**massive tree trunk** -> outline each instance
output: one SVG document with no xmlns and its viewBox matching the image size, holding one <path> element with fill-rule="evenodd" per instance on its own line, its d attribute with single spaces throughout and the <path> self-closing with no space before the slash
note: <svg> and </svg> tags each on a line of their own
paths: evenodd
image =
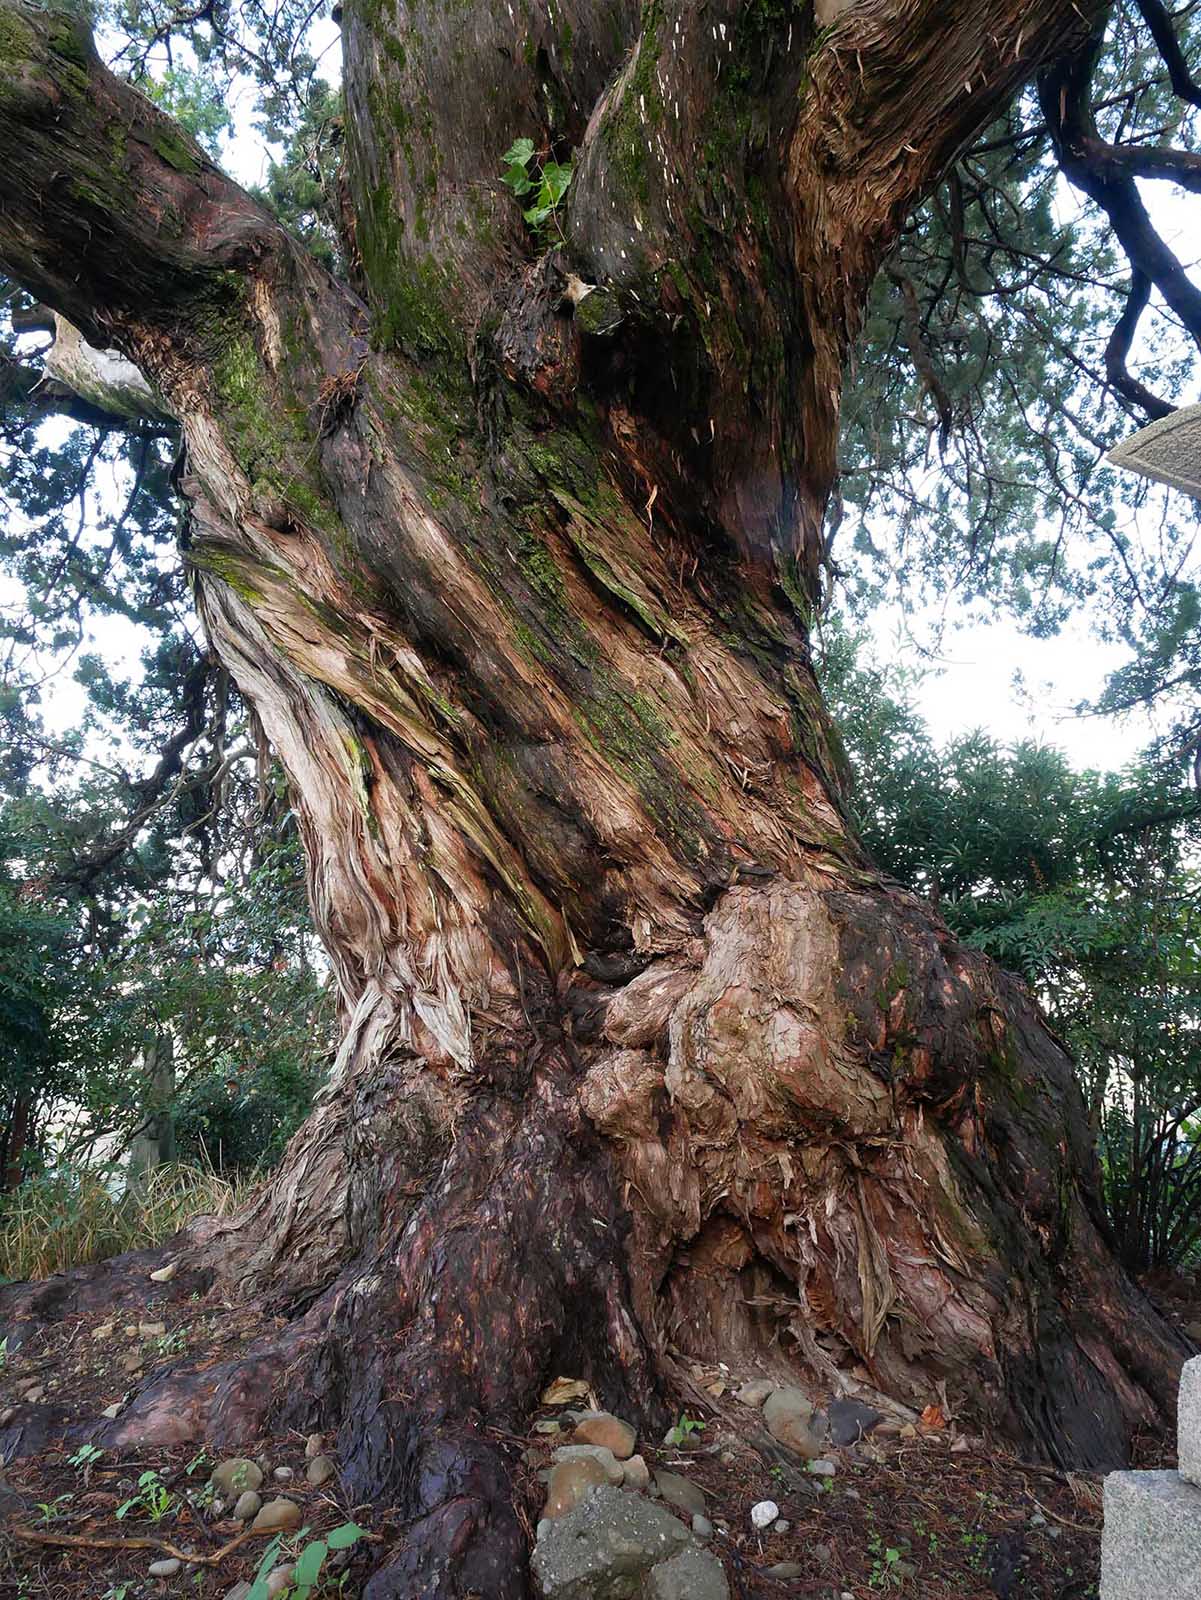
<svg viewBox="0 0 1201 1600">
<path fill-rule="evenodd" d="M 907 214 L 960 148 L 1041 65 L 1082 37 L 1098 7 L 1073 0 L 863 0 L 826 28 L 789 0 L 541 0 L 432 7 L 415 0 L 347 0 L 345 19 L 347 285 L 333 280 L 148 103 L 106 74 L 77 23 L 2 0 L 0 21 L 0 260 L 95 344 L 127 353 L 184 425 L 188 564 L 206 631 L 286 766 L 304 831 L 314 912 L 336 968 L 345 1031 L 333 1078 L 260 1204 L 197 1247 L 212 1268 L 289 1314 L 284 1384 L 197 1379 L 195 1418 L 218 1440 L 261 1420 L 337 1427 L 353 1492 L 394 1498 L 412 1517 L 405 1552 L 372 1582 L 370 1595 L 523 1594 L 524 1542 L 482 1424 L 519 1428 L 549 1376 L 586 1375 L 613 1406 L 652 1420 L 682 1356 L 796 1370 L 827 1391 L 858 1380 L 920 1405 L 937 1393 L 1030 1448 L 1087 1465 L 1121 1460 L 1130 1430 L 1170 1407 L 1182 1349 L 1111 1259 L 1086 1120 L 1067 1057 L 1021 986 L 952 939 L 931 909 L 879 877 L 847 826 L 837 745 L 811 671 L 807 633 L 818 591 L 824 506 L 834 479 L 842 369 L 874 273 Z M 537 238 L 495 175 L 517 135 L 576 165 L 569 197 Z M 151 1390 L 113 1432 L 180 1420 Z"/>
</svg>

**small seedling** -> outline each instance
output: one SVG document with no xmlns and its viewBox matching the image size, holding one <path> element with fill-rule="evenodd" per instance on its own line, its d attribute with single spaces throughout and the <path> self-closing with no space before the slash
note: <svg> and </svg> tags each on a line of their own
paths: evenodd
<svg viewBox="0 0 1201 1600">
<path fill-rule="evenodd" d="M 185 1467 L 185 1475 L 190 1477 L 198 1470 L 207 1465 L 211 1459 L 207 1451 L 202 1448 Z"/>
<path fill-rule="evenodd" d="M 893 1546 L 884 1546 L 878 1534 L 873 1534 L 868 1542 L 868 1548 L 874 1558 L 869 1580 L 870 1587 L 881 1589 L 900 1589 L 904 1583 L 904 1574 L 900 1569 L 902 1558 L 902 1550 Z"/>
<path fill-rule="evenodd" d="M 557 213 L 574 175 L 573 162 L 559 163 L 551 159 L 541 161 L 537 156 L 533 140 L 524 137 L 516 140 L 502 158 L 505 168 L 502 180 L 518 200 L 523 202 L 523 218 L 533 232 L 544 235 L 551 223 L 561 235 Z"/>
<path fill-rule="evenodd" d="M 138 1478 L 138 1493 L 116 1509 L 115 1516 L 120 1520 L 134 1510 L 140 1508 L 142 1513 L 156 1523 L 169 1514 L 175 1503 L 175 1498 L 166 1487 L 159 1472 L 149 1469 Z"/>
<path fill-rule="evenodd" d="M 73 1455 L 68 1458 L 68 1464 L 80 1471 L 84 1471 L 100 1459 L 103 1453 L 100 1448 L 92 1444 L 83 1444 Z"/>
<path fill-rule="evenodd" d="M 668 1432 L 665 1438 L 665 1443 L 670 1446 L 679 1447 L 686 1443 L 693 1435 L 702 1433 L 707 1424 L 701 1419 L 690 1418 L 686 1413 L 681 1413 L 676 1423 Z"/>
<path fill-rule="evenodd" d="M 71 1493 L 63 1493 L 50 1502 L 37 1503 L 37 1508 L 40 1514 L 40 1522 L 49 1523 L 65 1515 L 68 1506 L 73 1499 Z"/>
</svg>

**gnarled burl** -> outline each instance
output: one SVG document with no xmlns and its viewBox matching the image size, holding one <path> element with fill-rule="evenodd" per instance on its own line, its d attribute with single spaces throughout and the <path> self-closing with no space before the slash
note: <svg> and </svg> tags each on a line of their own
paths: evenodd
<svg viewBox="0 0 1201 1600">
<path fill-rule="evenodd" d="M 0 261 L 96 345 L 124 351 L 183 424 L 188 564 L 206 631 L 285 765 L 303 827 L 314 912 L 337 973 L 344 1033 L 329 1088 L 253 1210 L 192 1240 L 190 1258 L 292 1318 L 263 1359 L 153 1384 L 109 1431 L 112 1440 L 185 1426 L 231 1442 L 261 1425 L 335 1428 L 354 1497 L 389 1497 L 412 1521 L 370 1595 L 523 1595 L 526 1547 L 486 1425 L 520 1429 L 549 1377 L 581 1374 L 632 1420 L 654 1421 L 680 1357 L 788 1368 L 828 1390 L 852 1375 L 919 1406 L 937 1395 L 1031 1449 L 1086 1466 L 1119 1461 L 1132 1428 L 1170 1406 L 1183 1349 L 1113 1262 L 1100 1214 L 1094 1152 L 1069 1061 L 1026 993 L 873 869 L 846 823 L 838 751 L 811 670 L 806 628 L 817 594 L 845 359 L 873 276 L 904 218 L 959 150 L 1042 65 L 1078 41 L 1099 9 L 1081 0 L 861 0 L 824 29 L 789 0 L 528 1 L 346 0 L 346 283 L 335 281 L 149 103 L 107 73 L 75 20 L 0 3 Z M 537 238 L 497 178 L 502 152 L 520 135 L 576 169 L 567 199 Z M 64 1284 L 17 1303 L 68 1306 L 87 1286 Z"/>
</svg>

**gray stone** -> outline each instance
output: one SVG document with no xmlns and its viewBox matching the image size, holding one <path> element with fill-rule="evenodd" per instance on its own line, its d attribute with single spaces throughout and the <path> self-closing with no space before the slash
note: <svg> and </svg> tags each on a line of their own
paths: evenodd
<svg viewBox="0 0 1201 1600">
<path fill-rule="evenodd" d="M 597 1444 L 573 1444 L 556 1448 L 552 1454 L 556 1463 L 584 1460 L 591 1460 L 597 1463 L 605 1475 L 606 1482 L 619 1486 L 624 1480 L 623 1463 L 617 1460 L 610 1448 Z"/>
<path fill-rule="evenodd" d="M 837 1464 L 829 1459 L 814 1459 L 808 1462 L 808 1471 L 815 1475 L 829 1477 L 835 1476 L 837 1469 Z"/>
<path fill-rule="evenodd" d="M 266 1589 L 268 1600 L 274 1600 L 278 1596 L 284 1594 L 291 1585 L 294 1570 L 294 1565 L 290 1563 L 275 1568 L 268 1576 L 266 1582 Z"/>
<path fill-rule="evenodd" d="M 233 1508 L 233 1515 L 235 1519 L 244 1522 L 256 1516 L 261 1508 L 263 1502 L 261 1496 L 253 1490 L 246 1490 L 239 1496 Z"/>
<path fill-rule="evenodd" d="M 805 1392 L 797 1388 L 780 1388 L 773 1391 L 764 1403 L 763 1412 L 765 1423 L 772 1436 L 808 1459 L 820 1455 L 824 1440 L 824 1430 L 817 1428 L 813 1406 Z"/>
<path fill-rule="evenodd" d="M 251 1528 L 256 1532 L 284 1532 L 291 1531 L 300 1525 L 303 1516 L 298 1505 L 289 1499 L 281 1497 L 267 1502 L 256 1515 Z"/>
<path fill-rule="evenodd" d="M 644 1593 L 643 1583 L 647 1573 L 691 1544 L 690 1532 L 667 1510 L 634 1493 L 606 1485 L 594 1489 L 579 1505 L 551 1523 L 537 1543 L 530 1564 L 540 1595 L 546 1600 L 635 1600 Z"/>
<path fill-rule="evenodd" d="M 123 1409 L 121 1403 L 116 1402 L 102 1410 L 101 1415 L 107 1419 L 112 1420 L 118 1417 Z"/>
<path fill-rule="evenodd" d="M 764 1569 L 766 1575 L 777 1579 L 792 1578 L 798 1578 L 804 1576 L 807 1570 L 803 1565 L 797 1562 L 788 1561 L 777 1563 Z"/>
<path fill-rule="evenodd" d="M 323 1453 L 323 1441 L 321 1433 L 313 1433 L 306 1438 L 305 1454 L 306 1460 L 312 1460 Z"/>
<path fill-rule="evenodd" d="M 655 1482 L 663 1499 L 667 1504 L 689 1516 L 704 1514 L 706 1503 L 703 1491 L 698 1486 L 682 1475 L 666 1471 L 657 1471 L 655 1475 Z"/>
<path fill-rule="evenodd" d="M 1178 1399 L 1178 1460 L 1180 1475 L 1193 1484 L 1201 1487 L 1201 1356 L 1185 1363 L 1182 1371 Z"/>
<path fill-rule="evenodd" d="M 650 1483 L 649 1469 L 642 1454 L 636 1454 L 621 1463 L 623 1470 L 623 1480 L 626 1486 L 634 1489 L 643 1490 L 647 1489 Z"/>
<path fill-rule="evenodd" d="M 842 1446 L 856 1443 L 861 1436 L 869 1434 L 885 1419 L 883 1413 L 856 1400 L 841 1399 L 833 1401 L 827 1409 L 831 1440 L 835 1445 Z"/>
<path fill-rule="evenodd" d="M 255 1462 L 246 1458 L 230 1458 L 221 1462 L 214 1468 L 209 1480 L 215 1490 L 226 1495 L 239 1493 L 247 1489 L 256 1490 L 262 1485 L 263 1472 Z"/>
<path fill-rule="evenodd" d="M 333 1462 L 326 1455 L 317 1455 L 309 1460 L 305 1475 L 309 1484 L 315 1487 L 320 1487 L 334 1475 L 335 1470 Z"/>
<path fill-rule="evenodd" d="M 1201 1600 L 1201 1490 L 1172 1471 L 1110 1473 L 1104 1483 L 1104 1522 L 1100 1600 Z"/>
<path fill-rule="evenodd" d="M 751 1381 L 743 1385 L 737 1392 L 737 1399 L 746 1406 L 755 1408 L 762 1407 L 769 1396 L 778 1389 L 778 1384 L 773 1380 L 761 1379 Z"/>
<path fill-rule="evenodd" d="M 723 1567 L 718 1559 L 708 1552 L 690 1548 L 653 1568 L 646 1583 L 645 1594 L 648 1600 L 729 1600 L 730 1591 Z"/>
<path fill-rule="evenodd" d="M 1134 471 L 1159 482 L 1165 483 L 1197 498 L 1201 498 L 1201 406 L 1196 405 L 1181 408 L 1169 416 L 1153 422 L 1116 446 L 1107 457 L 1114 465 Z"/>
<path fill-rule="evenodd" d="M 182 1561 L 176 1558 L 169 1558 L 152 1562 L 147 1569 L 149 1576 L 156 1578 L 166 1578 L 176 1576 L 182 1569 Z"/>
<path fill-rule="evenodd" d="M 274 1470 L 273 1477 L 278 1481 L 284 1482 L 289 1481 L 293 1478 L 294 1474 L 292 1468 L 285 1466 L 280 1466 Z"/>
<path fill-rule="evenodd" d="M 692 1533 L 701 1540 L 707 1540 L 712 1537 L 714 1531 L 712 1522 L 705 1516 L 698 1513 L 693 1515 L 691 1522 Z"/>
<path fill-rule="evenodd" d="M 224 1600 L 247 1600 L 251 1592 L 251 1583 L 245 1580 L 240 1580 L 224 1595 Z"/>
</svg>

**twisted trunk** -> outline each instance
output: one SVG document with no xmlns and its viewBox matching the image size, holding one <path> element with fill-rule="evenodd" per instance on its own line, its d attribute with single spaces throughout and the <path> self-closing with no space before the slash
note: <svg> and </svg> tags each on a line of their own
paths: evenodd
<svg viewBox="0 0 1201 1600">
<path fill-rule="evenodd" d="M 827 1390 L 860 1381 L 924 1405 L 941 1381 L 956 1405 L 1061 1461 L 1116 1462 L 1132 1427 L 1171 1406 L 1182 1350 L 1111 1259 L 1088 1126 L 1067 1058 L 1027 995 L 872 868 L 846 825 L 838 751 L 811 671 L 806 627 L 818 594 L 822 516 L 835 471 L 841 369 L 873 274 L 907 211 L 1004 98 L 1089 22 L 1072 0 L 869 0 L 818 30 L 807 5 L 618 1 L 456 7 L 355 0 L 345 8 L 348 249 L 356 281 L 336 283 L 151 106 L 106 74 L 73 21 L 0 5 L 0 138 L 23 157 L 0 164 L 0 260 L 94 343 L 130 355 L 184 426 L 187 560 L 207 633 L 286 765 L 304 831 L 314 912 L 337 971 L 345 1034 L 332 1080 L 256 1211 L 198 1242 L 195 1258 L 289 1312 L 286 1393 L 244 1367 L 148 1390 L 110 1431 L 113 1439 L 184 1427 L 234 1441 L 259 1421 L 337 1427 L 353 1494 L 391 1497 L 412 1515 L 404 1552 L 371 1583 L 370 1595 L 524 1594 L 524 1539 L 481 1423 L 517 1428 L 549 1376 L 583 1374 L 616 1408 L 653 1420 L 681 1356 L 798 1369 Z M 492 175 L 516 134 L 576 164 L 569 200 L 539 241 Z"/>
</svg>

